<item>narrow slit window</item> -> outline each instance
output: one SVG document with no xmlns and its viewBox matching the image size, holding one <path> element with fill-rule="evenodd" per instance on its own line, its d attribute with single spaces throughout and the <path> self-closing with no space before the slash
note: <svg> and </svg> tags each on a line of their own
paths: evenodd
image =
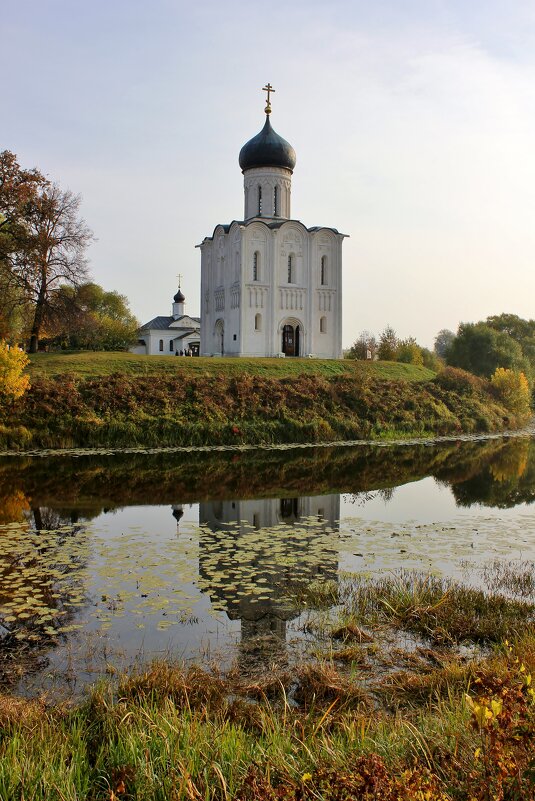
<svg viewBox="0 0 535 801">
<path fill-rule="evenodd" d="M 278 208 L 279 203 L 278 202 L 278 186 L 275 186 L 274 189 L 273 202 L 274 216 L 278 216 L 279 213 Z"/>
<path fill-rule="evenodd" d="M 261 216 L 262 212 L 262 188 L 259 184 L 258 189 L 258 216 Z"/>
<path fill-rule="evenodd" d="M 322 256 L 321 261 L 321 272 L 320 281 L 321 285 L 326 285 L 327 283 L 327 258 L 326 256 Z"/>
<path fill-rule="evenodd" d="M 253 281 L 258 281 L 259 279 L 259 255 L 258 251 L 255 251 L 253 257 Z"/>
<path fill-rule="evenodd" d="M 288 283 L 293 283 L 294 281 L 294 257 L 292 254 L 288 256 Z"/>
<path fill-rule="evenodd" d="M 327 318 L 324 316 L 320 318 L 320 332 L 322 333 L 326 333 L 327 329 Z"/>
<path fill-rule="evenodd" d="M 159 351 L 162 352 L 164 351 L 164 343 L 163 339 L 160 339 L 159 342 Z"/>
<path fill-rule="evenodd" d="M 174 351 L 173 341 L 171 339 L 169 342 L 169 351 L 172 352 Z"/>
<path fill-rule="evenodd" d="M 255 331 L 260 331 L 261 329 L 261 324 L 262 320 L 260 312 L 255 315 L 255 321 L 254 328 L 255 326 Z"/>
</svg>

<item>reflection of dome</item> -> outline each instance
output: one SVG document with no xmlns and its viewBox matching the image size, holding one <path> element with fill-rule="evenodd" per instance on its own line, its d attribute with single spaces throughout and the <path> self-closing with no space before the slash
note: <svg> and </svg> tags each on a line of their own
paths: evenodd
<svg viewBox="0 0 535 801">
<path fill-rule="evenodd" d="M 173 299 L 175 303 L 180 303 L 185 301 L 185 296 L 184 296 L 179 288 L 177 293 L 175 294 Z"/>
<path fill-rule="evenodd" d="M 246 143 L 241 149 L 239 156 L 239 163 L 243 172 L 250 169 L 262 167 L 278 167 L 293 171 L 296 163 L 296 155 L 292 146 L 274 131 L 267 114 L 265 124 L 261 132 Z"/>
<path fill-rule="evenodd" d="M 182 508 L 174 508 L 172 514 L 176 521 L 179 522 L 180 520 L 183 516 L 184 512 Z"/>
</svg>

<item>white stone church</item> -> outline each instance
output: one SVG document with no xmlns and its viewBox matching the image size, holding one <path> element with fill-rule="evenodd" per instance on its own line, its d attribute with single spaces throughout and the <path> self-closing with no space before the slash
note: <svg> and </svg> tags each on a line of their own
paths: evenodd
<svg viewBox="0 0 535 801">
<path fill-rule="evenodd" d="M 291 216 L 291 185 L 296 156 L 293 147 L 274 131 L 270 123 L 272 86 L 267 84 L 266 120 L 263 129 L 241 148 L 239 161 L 244 177 L 244 220 L 216 226 L 212 235 L 201 242 L 201 355 L 248 356 L 315 356 L 319 358 L 342 358 L 342 243 L 345 235 L 330 227 L 308 227 Z"/>
</svg>

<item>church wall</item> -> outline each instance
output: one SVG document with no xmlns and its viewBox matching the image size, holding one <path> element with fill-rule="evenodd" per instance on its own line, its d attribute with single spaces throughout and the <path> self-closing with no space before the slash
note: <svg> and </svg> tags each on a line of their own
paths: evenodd
<svg viewBox="0 0 535 801">
<path fill-rule="evenodd" d="M 225 348 L 228 355 L 239 355 L 241 351 L 241 317 L 242 289 L 241 285 L 242 277 L 242 240 L 241 231 L 239 225 L 233 225 L 226 237 L 227 261 L 225 272 L 223 278 L 223 284 L 225 288 L 225 300 L 226 322 L 228 334 Z"/>
<path fill-rule="evenodd" d="M 161 356 L 174 355 L 174 348 L 172 352 L 169 349 L 169 342 L 172 341 L 172 337 L 164 331 L 160 332 L 158 331 L 145 337 L 148 347 L 148 351 L 149 355 L 157 355 Z M 163 351 L 159 351 L 159 345 L 160 339 L 163 340 Z"/>
<path fill-rule="evenodd" d="M 341 311 L 340 307 L 341 293 L 341 254 L 342 238 L 327 229 L 321 229 L 313 235 L 311 259 L 312 263 L 311 275 L 313 290 L 311 298 L 311 318 L 313 322 L 311 329 L 311 351 L 317 356 L 323 358 L 341 357 Z M 324 259 L 324 282 L 322 285 L 322 259 Z"/>
<path fill-rule="evenodd" d="M 242 334 L 242 355 L 253 356 L 261 356 L 272 355 L 270 339 L 272 308 L 272 255 L 272 245 L 273 233 L 263 224 L 252 223 L 245 228 L 242 235 L 243 249 L 242 269 L 243 285 L 241 318 Z M 255 253 L 256 255 L 256 281 L 255 278 Z"/>
<path fill-rule="evenodd" d="M 224 350 L 226 355 L 247 356 L 274 356 L 282 351 L 282 327 L 287 323 L 300 326 L 300 356 L 313 355 L 320 358 L 341 358 L 341 250 L 343 238 L 327 229 L 309 232 L 300 223 L 289 221 L 273 231 L 262 223 L 253 222 L 245 226 L 234 225 L 228 234 L 221 228 L 216 230 L 213 242 L 207 239 L 202 246 L 202 275 L 201 354 L 206 355 L 221 355 L 221 328 L 224 328 Z M 288 275 L 290 256 L 292 260 L 291 283 Z M 324 261 L 324 284 L 322 284 L 322 257 Z"/>
<path fill-rule="evenodd" d="M 239 226 L 233 226 L 229 234 L 221 227 L 216 228 L 213 240 L 206 240 L 201 246 L 201 354 L 206 356 L 221 355 L 221 337 L 225 355 L 239 355 L 241 350 L 240 322 L 242 261 L 241 250 L 241 232 Z"/>
<path fill-rule="evenodd" d="M 217 261 L 216 244 L 215 240 L 206 240 L 201 246 L 201 355 L 220 355 L 221 351 L 220 338 L 218 331 L 219 321 L 224 321 L 224 293 L 216 292 L 216 288 L 220 287 L 220 266 Z"/>
</svg>

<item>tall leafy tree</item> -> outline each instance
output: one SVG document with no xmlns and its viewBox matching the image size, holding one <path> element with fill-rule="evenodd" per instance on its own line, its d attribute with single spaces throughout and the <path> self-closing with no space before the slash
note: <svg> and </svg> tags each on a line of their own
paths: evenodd
<svg viewBox="0 0 535 801">
<path fill-rule="evenodd" d="M 62 284 L 54 299 L 54 307 L 57 318 L 55 343 L 63 348 L 89 350 L 121 350 L 126 348 L 137 339 L 138 322 L 130 310 L 127 298 L 115 291 L 107 291 L 94 282 L 86 282 L 77 287 Z"/>
<path fill-rule="evenodd" d="M 434 344 L 434 351 L 441 359 L 446 359 L 448 351 L 452 343 L 455 338 L 455 334 L 451 330 L 445 329 L 441 329 L 436 336 Z"/>
<path fill-rule="evenodd" d="M 35 353 L 44 326 L 53 318 L 54 296 L 61 282 L 77 285 L 86 278 L 87 268 L 85 252 L 93 236 L 79 213 L 81 197 L 50 183 L 39 171 L 23 169 L 11 151 L 3 151 L 0 155 L 0 328 L 12 329 L 16 308 L 23 306 L 31 310 L 30 337 L 30 351 Z"/>
<path fill-rule="evenodd" d="M 499 331 L 483 323 L 461 323 L 457 334 L 448 351 L 447 360 L 450 365 L 461 368 L 478 375 L 490 378 L 498 367 L 516 370 L 526 371 L 528 367 L 520 346 L 509 334 Z"/>
<path fill-rule="evenodd" d="M 535 319 L 526 320 L 521 318 L 516 315 L 508 313 L 487 317 L 486 324 L 496 330 L 507 334 L 515 340 L 520 346 L 524 356 L 530 364 L 532 374 L 535 374 Z"/>
<path fill-rule="evenodd" d="M 33 308 L 33 315 L 30 337 L 30 352 L 36 352 L 43 327 L 53 318 L 55 294 L 61 283 L 66 281 L 76 287 L 87 278 L 87 261 L 85 253 L 93 235 L 83 219 L 79 216 L 81 197 L 69 191 L 64 191 L 55 183 L 43 188 L 32 200 L 24 215 L 25 236 L 11 261 L 11 278 L 14 284 L 25 296 Z"/>
<path fill-rule="evenodd" d="M 507 334 L 521 344 L 526 339 L 532 338 L 535 334 L 535 320 L 525 320 L 514 314 L 508 313 L 503 313 L 499 315 L 489 316 L 485 322 L 488 326 L 496 330 Z"/>
<path fill-rule="evenodd" d="M 26 247 L 28 236 L 27 219 L 39 194 L 50 184 L 37 169 L 23 169 L 12 152 L 5 150 L 0 153 L 0 336 L 16 341 L 21 335 L 28 313 L 28 299 L 19 282 L 15 280 L 14 267 L 22 250 Z"/>
<path fill-rule="evenodd" d="M 394 329 L 389 325 L 387 325 L 381 334 L 379 339 L 378 356 L 380 360 L 395 361 L 399 342 Z"/>
</svg>

